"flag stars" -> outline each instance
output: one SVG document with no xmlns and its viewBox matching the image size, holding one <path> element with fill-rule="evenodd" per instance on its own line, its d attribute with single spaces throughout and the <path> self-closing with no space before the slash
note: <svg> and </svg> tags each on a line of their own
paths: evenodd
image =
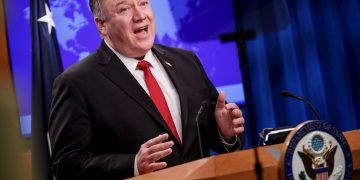
<svg viewBox="0 0 360 180">
<path fill-rule="evenodd" d="M 52 14 L 47 4 L 45 2 L 45 6 L 46 14 L 37 20 L 40 22 L 44 22 L 47 23 L 48 27 L 48 31 L 50 35 L 51 34 L 52 28 L 53 26 L 55 29 L 55 24 L 53 20 Z"/>
</svg>

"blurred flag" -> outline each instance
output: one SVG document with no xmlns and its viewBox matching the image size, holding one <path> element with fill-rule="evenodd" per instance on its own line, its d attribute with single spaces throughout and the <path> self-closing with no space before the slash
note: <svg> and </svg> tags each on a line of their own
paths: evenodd
<svg viewBox="0 0 360 180">
<path fill-rule="evenodd" d="M 47 139 L 49 111 L 50 111 L 51 97 L 52 85 L 54 80 L 63 70 L 61 58 L 59 51 L 57 39 L 56 37 L 55 26 L 50 9 L 50 6 L 47 0 L 31 0 L 30 3 L 31 28 L 32 32 L 32 156 L 33 180 L 47 180 L 53 177 L 50 170 L 50 152 Z"/>
<path fill-rule="evenodd" d="M 16 180 L 20 179 L 24 180 L 26 171 L 20 158 L 20 154 L 23 155 L 21 149 L 23 146 L 23 142 L 20 136 L 19 129 L 19 117 L 18 113 L 14 87 L 12 81 L 12 77 L 10 65 L 6 31 L 5 20 L 4 2 L 0 1 L 0 60 L 0 148 L 0 179 L 12 180 Z"/>
</svg>

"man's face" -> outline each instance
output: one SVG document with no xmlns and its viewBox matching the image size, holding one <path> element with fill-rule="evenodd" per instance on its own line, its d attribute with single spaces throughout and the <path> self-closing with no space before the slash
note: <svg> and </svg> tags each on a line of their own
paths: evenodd
<svg viewBox="0 0 360 180">
<path fill-rule="evenodd" d="M 154 16 L 148 0 L 103 0 L 101 4 L 103 12 L 106 18 L 104 22 L 98 19 L 95 19 L 100 32 L 108 43 L 116 50 L 127 57 L 131 57 L 135 58 L 144 56 L 153 45 L 155 36 L 155 27 Z"/>
</svg>

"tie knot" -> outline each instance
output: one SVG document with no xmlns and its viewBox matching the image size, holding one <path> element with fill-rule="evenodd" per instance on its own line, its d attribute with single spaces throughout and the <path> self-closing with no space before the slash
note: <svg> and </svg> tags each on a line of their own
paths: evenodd
<svg viewBox="0 0 360 180">
<path fill-rule="evenodd" d="M 144 70 L 148 69 L 150 64 L 148 64 L 150 63 L 145 60 L 141 60 L 143 61 L 138 62 L 137 67 L 139 69 L 144 71 Z"/>
</svg>

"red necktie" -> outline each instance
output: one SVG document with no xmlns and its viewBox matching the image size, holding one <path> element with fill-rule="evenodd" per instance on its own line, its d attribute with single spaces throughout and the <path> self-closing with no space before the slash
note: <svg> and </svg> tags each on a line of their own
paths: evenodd
<svg viewBox="0 0 360 180">
<path fill-rule="evenodd" d="M 139 69 L 143 71 L 144 71 L 145 81 L 147 86 L 152 100 L 156 106 L 160 113 L 164 119 L 167 125 L 170 129 L 173 134 L 181 145 L 181 141 L 178 134 L 175 126 L 168 106 L 164 95 L 159 85 L 150 70 L 149 66 L 150 64 L 145 60 L 141 60 L 143 61 L 138 62 L 137 67 Z"/>
</svg>

